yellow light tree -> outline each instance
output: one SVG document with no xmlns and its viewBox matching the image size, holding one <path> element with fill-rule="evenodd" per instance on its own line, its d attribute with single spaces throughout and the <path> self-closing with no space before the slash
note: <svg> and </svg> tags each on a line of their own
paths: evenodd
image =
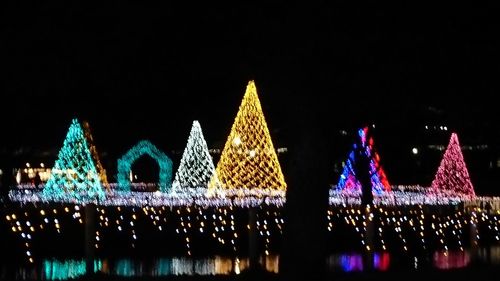
<svg viewBox="0 0 500 281">
<path fill-rule="evenodd" d="M 89 123 L 85 120 L 83 123 L 83 128 L 85 137 L 89 146 L 89 148 L 90 152 L 95 164 L 96 169 L 98 173 L 101 183 L 105 188 L 109 188 L 106 172 L 101 163 L 96 147 L 95 147 L 93 138 L 91 132 Z"/>
<path fill-rule="evenodd" d="M 256 189 L 274 191 L 286 191 L 287 186 L 272 142 L 259 99 L 254 81 L 250 81 L 247 86 L 246 91 L 217 166 L 216 172 L 222 189 L 232 189 L 237 188 Z M 214 189 L 216 185 L 211 185 L 208 187 Z"/>
</svg>

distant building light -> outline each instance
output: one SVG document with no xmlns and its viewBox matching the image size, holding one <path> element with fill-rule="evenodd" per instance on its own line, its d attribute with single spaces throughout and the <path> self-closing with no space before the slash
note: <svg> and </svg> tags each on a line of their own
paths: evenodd
<svg viewBox="0 0 500 281">
<path fill-rule="evenodd" d="M 418 148 L 414 147 L 413 149 L 412 147 L 412 152 L 415 156 L 416 155 L 419 153 Z"/>
<path fill-rule="evenodd" d="M 28 167 L 30 167 L 30 163 L 27 162 L 26 165 L 26 167 L 30 168 Z"/>
<path fill-rule="evenodd" d="M 44 168 L 45 167 L 44 163 L 40 163 L 40 167 Z"/>
<path fill-rule="evenodd" d="M 277 151 L 277 153 L 284 153 L 288 151 L 289 150 L 285 147 L 281 147 L 283 148 L 278 148 Z"/>
<path fill-rule="evenodd" d="M 209 149 L 209 153 L 214 154 L 220 154 L 221 152 L 221 150 L 219 149 Z"/>
<path fill-rule="evenodd" d="M 482 144 L 484 145 L 466 146 L 462 146 L 461 149 L 464 150 L 472 150 L 470 151 L 479 150 L 486 150 L 488 149 L 488 145 Z"/>
<path fill-rule="evenodd" d="M 447 148 L 443 145 L 428 145 L 428 148 L 432 150 L 444 151 Z"/>
<path fill-rule="evenodd" d="M 18 170 L 18 171 L 16 175 L 16 183 L 19 184 L 21 183 L 21 170 Z"/>
<path fill-rule="evenodd" d="M 469 145 L 461 146 L 461 150 L 464 151 L 480 151 L 489 149 L 489 146 L 485 144 L 481 144 L 483 145 L 475 145 L 473 146 Z M 443 145 L 428 145 L 427 147 L 432 150 L 436 150 L 443 151 L 447 148 Z"/>
</svg>

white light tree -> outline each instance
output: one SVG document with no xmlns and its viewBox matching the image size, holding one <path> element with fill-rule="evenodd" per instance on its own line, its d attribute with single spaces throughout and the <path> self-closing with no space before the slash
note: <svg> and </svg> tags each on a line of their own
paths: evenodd
<svg viewBox="0 0 500 281">
<path fill-rule="evenodd" d="M 183 192 L 189 190 L 189 188 L 207 188 L 208 183 L 211 181 L 213 176 L 216 178 L 215 169 L 212 158 L 209 153 L 208 148 L 201 129 L 199 122 L 195 120 L 193 123 L 186 147 L 183 153 L 183 155 L 172 186 L 173 192 Z M 219 182 L 217 178 L 215 182 Z"/>
</svg>

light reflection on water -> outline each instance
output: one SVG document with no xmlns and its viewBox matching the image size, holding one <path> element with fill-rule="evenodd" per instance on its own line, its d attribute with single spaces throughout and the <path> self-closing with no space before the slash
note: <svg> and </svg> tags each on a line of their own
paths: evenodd
<svg viewBox="0 0 500 281">
<path fill-rule="evenodd" d="M 185 257 L 161 258 L 146 260 L 139 260 L 127 258 L 121 259 L 99 259 L 94 262 L 94 272 L 110 276 L 137 277 L 155 277 L 185 275 L 229 275 L 238 274 L 248 268 L 249 262 L 247 258 L 240 258 L 216 256 L 205 258 L 189 258 Z M 468 251 L 459 251 L 437 252 L 433 253 L 430 258 L 414 257 L 408 257 L 408 260 L 403 261 L 390 255 L 388 252 L 374 253 L 369 257 L 359 253 L 331 255 L 327 260 L 327 265 L 330 271 L 354 272 L 375 270 L 382 271 L 405 268 L 409 270 L 418 270 L 426 266 L 446 270 L 471 266 L 472 261 L 492 265 L 500 265 L 500 246 L 484 249 L 480 249 L 474 254 Z M 84 259 L 66 259 L 62 260 L 46 259 L 36 266 L 14 268 L 13 271 L 8 271 L 5 266 L 0 267 L 0 279 L 19 280 L 29 279 L 40 280 L 61 280 L 82 277 L 86 272 L 86 265 Z M 260 262 L 267 271 L 278 273 L 279 255 L 271 255 L 261 258 Z"/>
<path fill-rule="evenodd" d="M 389 269 L 390 261 L 390 256 L 387 252 L 383 252 L 383 253 L 374 255 L 374 268 L 375 268 L 381 271 L 386 271 Z"/>
<path fill-rule="evenodd" d="M 357 253 L 336 255 L 332 255 L 328 258 L 327 263 L 328 268 L 332 271 L 340 269 L 345 272 L 363 271 L 369 269 L 368 262 L 375 270 L 384 271 L 389 270 L 390 260 L 390 255 L 386 251 L 381 253 L 374 253 L 368 260 L 367 257 Z"/>
<path fill-rule="evenodd" d="M 485 248 L 481 248 L 478 252 L 477 258 L 480 262 L 487 263 L 493 265 L 500 265 L 500 246 L 496 246 L 496 247 Z"/>
<path fill-rule="evenodd" d="M 438 251 L 433 253 L 431 258 L 421 257 L 410 257 L 406 260 L 402 260 L 397 258 L 391 258 L 390 254 L 386 252 L 378 253 L 374 253 L 370 256 L 357 253 L 335 255 L 331 255 L 327 260 L 327 266 L 330 271 L 357 272 L 373 270 L 380 271 L 386 271 L 392 268 L 414 270 L 418 270 L 425 267 L 433 267 L 439 269 L 446 270 L 462 268 L 470 266 L 472 261 L 487 265 L 500 265 L 500 246 L 479 249 L 474 255 L 469 251 Z"/>
<path fill-rule="evenodd" d="M 84 275 L 86 271 L 86 264 L 84 260 L 75 260 L 55 261 L 45 260 L 43 263 L 42 274 L 46 280 L 62 280 L 70 278 L 72 279 Z"/>
<path fill-rule="evenodd" d="M 152 262 L 129 259 L 107 260 L 108 259 L 96 260 L 94 263 L 94 272 L 109 275 L 113 275 L 125 277 L 141 277 L 146 276 L 155 277 L 185 275 L 225 275 L 238 274 L 248 268 L 249 262 L 247 258 L 241 259 L 215 256 L 215 257 L 194 259 L 185 257 L 175 258 L 159 258 L 152 261 Z M 63 261 L 52 259 L 43 261 L 42 274 L 45 280 L 59 280 L 71 278 L 75 278 L 85 275 L 86 271 L 86 265 L 84 260 L 75 260 L 69 259 Z M 267 271 L 277 273 L 279 265 L 279 257 L 271 255 L 260 258 L 260 262 Z M 38 275 L 34 272 L 34 276 Z"/>
<path fill-rule="evenodd" d="M 436 268 L 443 269 L 450 269 L 461 268 L 465 267 L 469 265 L 471 260 L 469 252 L 463 251 L 455 251 L 451 252 L 447 251 L 442 251 L 438 252 L 435 252 L 433 256 L 433 262 Z"/>
</svg>

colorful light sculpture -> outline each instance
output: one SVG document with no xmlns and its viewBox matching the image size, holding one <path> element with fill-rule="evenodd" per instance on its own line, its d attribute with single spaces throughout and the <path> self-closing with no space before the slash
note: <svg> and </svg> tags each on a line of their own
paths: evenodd
<svg viewBox="0 0 500 281">
<path fill-rule="evenodd" d="M 214 178 L 214 185 L 219 187 L 219 183 L 215 173 L 215 167 L 212 158 L 209 153 L 207 145 L 202 132 L 201 127 L 198 121 L 194 121 L 191 130 L 183 155 L 172 186 L 173 192 L 181 192 L 186 189 L 201 187 L 206 188 L 213 176 Z"/>
<path fill-rule="evenodd" d="M 361 141 L 361 149 L 364 155 L 363 156 L 369 158 L 369 174 L 372 187 L 372 192 L 376 194 L 381 194 L 385 191 L 390 191 L 390 186 L 385 173 L 380 163 L 380 157 L 374 149 L 374 142 L 372 137 L 367 139 L 368 127 L 358 130 L 358 135 Z M 356 155 L 355 151 L 359 148 L 354 143 L 353 149 L 349 154 L 348 158 L 345 164 L 337 186 L 337 190 L 342 190 L 348 192 L 357 193 L 361 193 L 361 184 L 356 176 L 356 172 L 354 166 L 356 159 Z"/>
<path fill-rule="evenodd" d="M 138 159 L 144 155 L 148 155 L 158 163 L 159 167 L 159 187 L 161 192 L 167 192 L 171 189 L 172 169 L 172 162 L 168 156 L 157 148 L 150 142 L 146 140 L 143 140 L 133 147 L 123 156 L 118 161 L 118 190 L 125 191 L 131 191 L 131 182 L 129 176 L 132 164 Z"/>
<path fill-rule="evenodd" d="M 223 189 L 232 189 L 236 188 L 286 191 L 287 186 L 277 157 L 264 116 L 260 102 L 257 94 L 257 90 L 254 82 L 250 81 L 247 86 L 246 91 L 216 169 L 217 175 Z M 216 189 L 212 180 L 209 189 Z"/>
<path fill-rule="evenodd" d="M 469 174 L 467 169 L 456 133 L 452 133 L 449 143 L 432 184 L 430 189 L 432 193 L 441 194 L 447 196 L 453 196 L 457 195 L 462 196 L 468 196 L 475 197 L 474 187 L 471 182 Z"/>
<path fill-rule="evenodd" d="M 44 188 L 42 194 L 44 199 L 56 201 L 66 198 L 70 198 L 77 201 L 86 200 L 104 199 L 105 193 L 100 181 L 99 175 L 94 162 L 83 130 L 77 119 L 73 119 L 70 127 L 51 173 L 51 175 Z"/>
</svg>

